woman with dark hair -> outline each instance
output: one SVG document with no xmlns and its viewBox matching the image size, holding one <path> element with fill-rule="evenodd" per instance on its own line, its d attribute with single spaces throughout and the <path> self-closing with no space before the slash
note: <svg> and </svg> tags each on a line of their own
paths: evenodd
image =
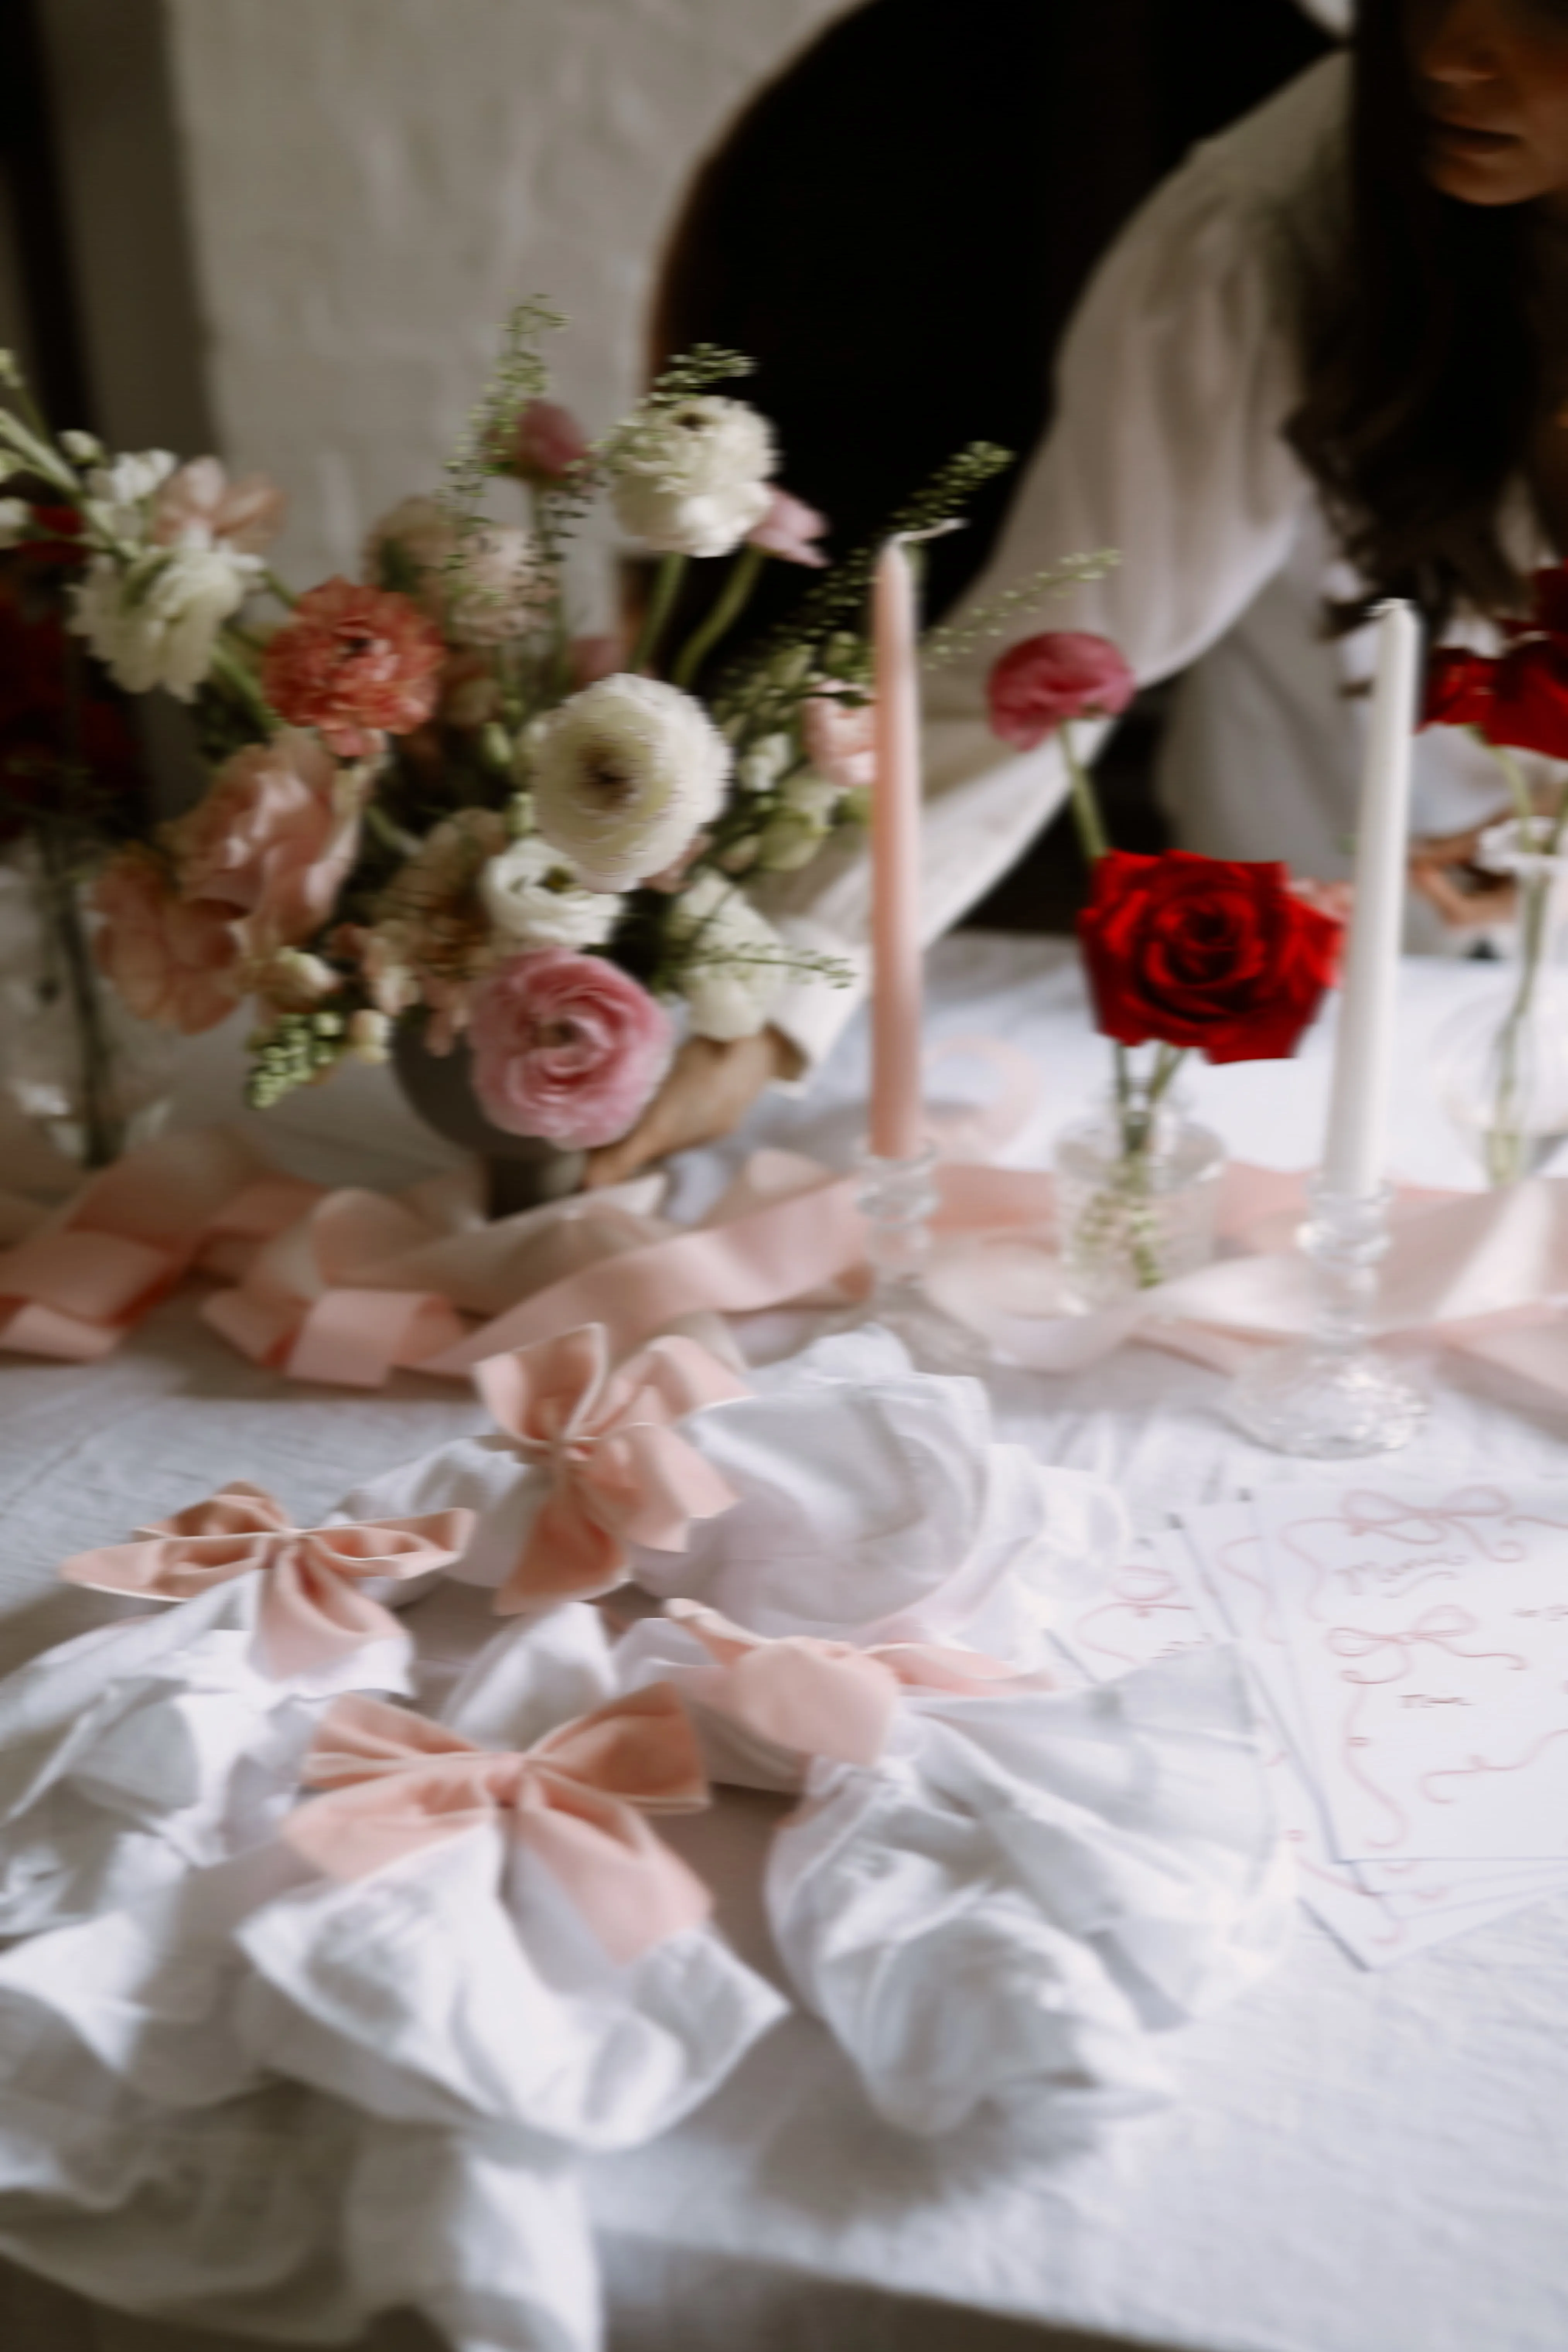
<svg viewBox="0 0 1568 2352">
<path fill-rule="evenodd" d="M 1184 844 L 1216 855 L 1279 859 L 1322 878 L 1345 871 L 1368 661 L 1360 623 L 1384 594 L 1412 595 L 1434 628 L 1485 645 L 1499 615 L 1521 604 L 1528 572 L 1568 539 L 1568 0 L 1361 0 L 1351 56 L 1331 56 L 1193 156 L 1135 215 L 1094 275 L 1058 353 L 1052 426 L 1014 495 L 1005 526 L 965 602 L 977 604 L 1073 551 L 1115 546 L 1121 565 L 1033 622 L 1095 630 L 1117 642 L 1142 684 L 1186 671 L 1161 751 L 1158 789 Z M 930 681 L 924 913 L 934 938 L 1002 872 L 1066 793 L 1058 750 L 1001 757 L 984 718 L 991 646 Z M 1415 824 L 1426 834 L 1459 836 L 1496 812 L 1495 768 L 1460 730 L 1442 729 L 1417 742 Z M 777 884 L 772 912 L 810 939 L 855 956 L 867 929 L 867 866 L 847 851 Z M 779 1031 L 807 1061 L 826 1049 L 847 1011 L 844 992 L 802 992 L 775 1014 Z"/>
</svg>

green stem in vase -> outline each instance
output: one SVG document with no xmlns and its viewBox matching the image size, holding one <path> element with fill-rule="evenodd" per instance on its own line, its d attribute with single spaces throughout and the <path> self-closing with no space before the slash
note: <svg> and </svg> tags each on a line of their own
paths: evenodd
<svg viewBox="0 0 1568 2352">
<path fill-rule="evenodd" d="M 1077 833 L 1084 858 L 1091 866 L 1107 853 L 1110 844 L 1092 783 L 1078 752 L 1071 721 L 1063 721 L 1060 732 L 1064 758 L 1068 772 L 1071 790 L 1071 806 Z"/>
<path fill-rule="evenodd" d="M 670 671 L 674 684 L 688 688 L 715 645 L 731 629 L 751 597 L 763 560 L 762 551 L 748 544 L 740 551 L 711 609 L 690 636 Z"/>
<path fill-rule="evenodd" d="M 1487 1174 L 1493 1186 L 1518 1181 L 1525 1172 L 1526 1140 L 1520 1100 L 1520 1049 L 1535 997 L 1557 877 L 1551 868 L 1520 877 L 1519 953 L 1520 966 L 1516 992 L 1498 1036 L 1498 1074 L 1491 1124 L 1485 1139 Z"/>
<path fill-rule="evenodd" d="M 681 554 L 665 554 L 660 560 L 628 666 L 633 673 L 651 674 L 657 651 L 686 572 L 689 559 Z"/>
</svg>

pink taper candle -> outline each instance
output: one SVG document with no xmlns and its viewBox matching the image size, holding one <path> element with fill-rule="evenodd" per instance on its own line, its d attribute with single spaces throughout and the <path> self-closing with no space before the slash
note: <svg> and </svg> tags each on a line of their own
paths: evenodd
<svg viewBox="0 0 1568 2352">
<path fill-rule="evenodd" d="M 882 549 L 874 581 L 874 652 L 876 778 L 871 813 L 873 992 L 871 1001 L 872 1076 L 868 1141 L 872 1154 L 885 1159 L 912 1160 L 922 1149 L 921 1086 L 922 971 L 920 919 L 920 856 L 921 798 L 916 594 L 912 566 L 904 545 L 893 539 Z"/>
</svg>

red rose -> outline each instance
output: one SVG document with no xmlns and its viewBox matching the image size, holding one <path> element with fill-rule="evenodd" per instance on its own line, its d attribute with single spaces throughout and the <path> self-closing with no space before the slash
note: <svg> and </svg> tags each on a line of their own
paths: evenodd
<svg viewBox="0 0 1568 2352">
<path fill-rule="evenodd" d="M 1495 664 L 1489 709 L 1479 723 L 1489 742 L 1538 752 L 1555 759 L 1568 760 L 1568 644 L 1535 636 L 1514 646 Z"/>
<path fill-rule="evenodd" d="M 992 667 L 988 688 L 990 725 L 996 737 L 1019 751 L 1031 751 L 1063 722 L 1089 714 L 1115 716 L 1125 709 L 1136 691 L 1136 678 L 1117 648 L 1103 637 L 1082 632 L 1058 631 L 1039 634 L 1008 649 Z"/>
<path fill-rule="evenodd" d="M 1483 726 L 1491 709 L 1495 663 L 1466 649 L 1442 648 L 1433 652 L 1428 664 L 1421 723 L 1423 727 L 1436 724 Z"/>
<path fill-rule="evenodd" d="M 1284 865 L 1219 860 L 1176 851 L 1151 857 L 1112 851 L 1096 862 L 1093 899 L 1079 917 L 1079 929 L 1099 1028 L 1120 1044 L 1132 1047 L 1152 1040 L 1179 1048 L 1198 1047 L 1212 1063 L 1280 1057 L 1290 1055 L 1335 976 L 1342 926 L 1292 892 Z"/>
</svg>

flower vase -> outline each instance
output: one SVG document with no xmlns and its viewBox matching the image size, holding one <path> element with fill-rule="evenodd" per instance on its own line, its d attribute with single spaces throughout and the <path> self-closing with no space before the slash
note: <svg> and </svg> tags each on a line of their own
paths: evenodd
<svg viewBox="0 0 1568 2352">
<path fill-rule="evenodd" d="M 1493 1187 L 1511 1184 L 1536 1172 L 1568 1135 L 1568 977 L 1562 961 L 1565 907 L 1568 903 L 1568 854 L 1521 843 L 1518 824 L 1499 828 L 1484 844 L 1488 868 L 1514 874 L 1518 895 L 1512 960 L 1502 982 L 1451 1024 L 1438 1070 L 1444 1101 Z"/>
<path fill-rule="evenodd" d="M 418 1027 L 401 1023 L 395 1033 L 392 1055 L 395 1074 L 411 1108 L 440 1136 L 479 1158 L 485 1171 L 487 1213 L 493 1218 L 507 1216 L 574 1193 L 582 1186 L 585 1152 L 558 1146 L 544 1138 L 516 1135 L 495 1126 L 481 1109 L 471 1081 L 471 1052 L 460 1038 L 445 1055 L 430 1052 Z"/>
<path fill-rule="evenodd" d="M 1213 1257 L 1224 1150 L 1217 1136 L 1186 1116 L 1177 1097 L 1151 1099 L 1147 1084 L 1135 1078 L 1058 1136 L 1054 1155 L 1058 1244 L 1069 1299 L 1079 1311 L 1091 1311 L 1125 1302 L 1140 1292 L 1199 1269 Z"/>
</svg>

